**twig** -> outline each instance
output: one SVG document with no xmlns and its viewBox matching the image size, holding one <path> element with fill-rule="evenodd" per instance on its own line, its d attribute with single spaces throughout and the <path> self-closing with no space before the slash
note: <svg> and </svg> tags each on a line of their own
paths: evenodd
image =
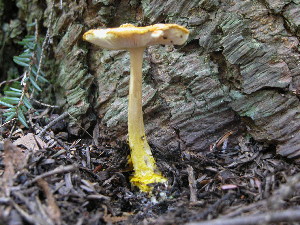
<svg viewBox="0 0 300 225">
<path fill-rule="evenodd" d="M 55 142 L 66 150 L 64 151 L 69 151 L 71 147 L 68 146 L 62 141 L 58 138 L 57 139 L 53 133 L 52 131 L 50 135 L 49 135 L 52 140 L 57 141 Z"/>
<path fill-rule="evenodd" d="M 8 139 L 11 139 L 13 132 L 16 126 L 16 120 L 14 120 L 13 123 L 12 127 L 9 134 Z"/>
<path fill-rule="evenodd" d="M 86 154 L 87 168 L 91 169 L 91 164 L 90 151 L 90 147 L 88 147 L 90 146 L 86 147 Z"/>
<path fill-rule="evenodd" d="M 87 131 L 85 128 L 80 125 L 80 123 L 78 123 L 76 118 L 70 114 L 69 113 L 70 118 L 71 118 L 76 121 L 76 123 L 83 131 L 85 133 L 90 137 L 92 138 L 90 139 L 94 139 L 92 135 L 88 132 Z"/>
<path fill-rule="evenodd" d="M 54 125 L 61 120 L 62 120 L 68 116 L 69 116 L 69 113 L 67 112 L 65 112 L 52 121 L 47 125 L 43 128 L 43 130 L 37 135 L 40 137 L 44 135 L 48 129 Z"/>
<path fill-rule="evenodd" d="M 47 103 L 43 103 L 35 99 L 32 99 L 32 101 L 42 106 L 43 106 L 51 108 L 61 108 L 59 106 L 46 104 Z"/>
<path fill-rule="evenodd" d="M 222 198 L 218 200 L 201 213 L 195 216 L 194 215 L 194 220 L 198 220 L 207 218 L 208 215 L 214 213 L 215 213 L 221 210 L 225 202 L 231 199 L 235 196 L 235 193 L 231 192 L 227 192 Z"/>
<path fill-rule="evenodd" d="M 26 212 L 14 202 L 12 202 L 12 204 L 14 207 L 21 215 L 26 221 L 32 224 L 35 224 L 36 220 L 34 216 L 30 215 Z"/>
<path fill-rule="evenodd" d="M 7 197 L 0 197 L 0 204 L 6 204 L 10 203 L 10 201 L 11 199 Z"/>
<path fill-rule="evenodd" d="M 197 197 L 196 182 L 194 174 L 194 171 L 192 166 L 188 165 L 187 168 L 188 177 L 190 192 L 190 201 L 193 202 L 197 202 Z"/>
<path fill-rule="evenodd" d="M 86 198 L 88 199 L 101 200 L 105 200 L 109 201 L 111 198 L 110 197 L 99 194 L 90 194 L 92 195 L 87 195 Z"/>
<path fill-rule="evenodd" d="M 277 210 L 285 203 L 285 200 L 290 198 L 297 189 L 297 185 L 299 185 L 300 181 L 300 173 L 297 173 L 297 174 L 293 176 L 288 179 L 286 184 L 281 184 L 279 189 L 277 189 L 273 195 L 269 198 L 267 203 L 269 207 L 269 208 Z"/>
<path fill-rule="evenodd" d="M 300 209 L 287 209 L 289 210 L 279 211 L 269 212 L 265 213 L 252 215 L 248 216 L 244 216 L 233 218 L 227 219 L 221 218 L 213 220 L 202 222 L 196 222 L 185 224 L 188 225 L 249 225 L 266 224 L 284 222 L 299 222 L 300 220 Z"/>
<path fill-rule="evenodd" d="M 0 87 L 5 84 L 7 83 L 11 83 L 19 80 L 23 77 L 23 75 L 19 77 L 17 77 L 17 78 L 6 81 L 2 81 L 0 84 Z"/>
<path fill-rule="evenodd" d="M 29 200 L 29 198 L 25 197 L 22 193 L 18 192 L 13 192 L 12 194 L 19 199 L 24 202 L 24 203 L 29 210 L 32 214 L 31 215 L 27 213 L 24 209 L 24 207 L 22 208 L 19 206 L 13 201 L 12 202 L 12 203 L 14 207 L 19 213 L 23 218 L 32 224 L 55 225 L 54 224 L 52 221 L 49 221 L 48 217 L 45 212 L 44 207 L 43 208 L 38 198 L 36 197 L 35 201 Z"/>
<path fill-rule="evenodd" d="M 38 65 L 38 69 L 37 70 L 35 81 L 37 81 L 40 73 L 43 60 L 44 56 L 44 52 L 49 39 L 50 35 L 51 26 L 53 21 L 54 3 L 54 1 L 53 0 L 50 13 L 49 18 L 49 26 L 46 33 L 45 38 L 42 45 L 41 49 L 41 53 Z M 33 88 L 32 94 L 31 92 L 30 99 L 34 98 L 33 97 L 34 93 L 35 90 Z M 37 39 L 38 33 L 37 31 L 36 34 L 36 39 Z M 36 41 L 37 44 L 37 40 Z M 37 22 L 36 23 L 37 25 Z"/>
<path fill-rule="evenodd" d="M 61 166 L 55 169 L 44 173 L 36 177 L 32 180 L 25 184 L 23 187 L 26 187 L 36 182 L 37 180 L 54 175 L 55 174 L 57 174 L 69 172 L 73 171 L 77 169 L 77 166 L 73 165 L 70 165 L 62 167 Z"/>
<path fill-rule="evenodd" d="M 5 126 L 10 123 L 16 120 L 16 118 L 14 118 L 0 125 L 0 127 L 1 129 L 4 125 Z"/>
<path fill-rule="evenodd" d="M 224 218 L 228 218 L 237 216 L 250 211 L 254 209 L 255 208 L 257 209 L 266 205 L 267 201 L 266 200 L 262 200 L 258 202 L 256 202 L 254 203 L 243 207 L 239 207 L 239 208 L 225 215 L 224 214 Z"/>
</svg>

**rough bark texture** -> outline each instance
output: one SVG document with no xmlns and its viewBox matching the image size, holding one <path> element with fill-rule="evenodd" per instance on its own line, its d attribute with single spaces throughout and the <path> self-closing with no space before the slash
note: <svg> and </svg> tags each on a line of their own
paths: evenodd
<svg viewBox="0 0 300 225">
<path fill-rule="evenodd" d="M 209 0 L 144 0 L 140 1 L 118 0 L 106 0 L 78 1 L 64 0 L 61 8 L 59 0 L 54 7 L 54 16 L 52 32 L 54 58 L 56 70 L 55 74 L 57 97 L 59 103 L 72 112 L 77 121 L 70 125 L 70 130 L 74 133 L 78 133 L 78 124 L 87 128 L 91 126 L 90 122 L 94 119 L 87 115 L 92 107 L 97 113 L 99 122 L 97 128 L 102 136 L 107 135 L 125 140 L 127 132 L 127 100 L 129 76 L 129 56 L 127 52 L 102 50 L 82 41 L 81 36 L 88 29 L 100 27 L 115 27 L 125 23 L 133 23 L 137 25 L 146 25 L 156 23 L 177 23 L 190 29 L 191 33 L 188 43 L 183 47 L 177 48 L 158 46 L 150 47 L 146 50 L 144 60 L 143 103 L 148 142 L 165 150 L 166 154 L 172 154 L 178 151 L 208 151 L 210 145 L 230 130 L 235 130 L 237 135 L 241 135 L 238 129 L 246 124 L 247 131 L 257 140 L 277 145 L 278 153 L 288 157 L 300 157 L 300 106 L 299 102 L 300 80 L 300 0 L 231 0 L 225 1 Z M 44 12 L 45 27 L 52 23 L 47 20 L 53 1 L 47 0 L 47 8 Z"/>
</svg>

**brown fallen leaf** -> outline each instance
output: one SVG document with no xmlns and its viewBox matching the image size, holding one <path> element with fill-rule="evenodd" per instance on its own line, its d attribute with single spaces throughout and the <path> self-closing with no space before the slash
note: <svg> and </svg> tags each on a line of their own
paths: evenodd
<svg viewBox="0 0 300 225">
<path fill-rule="evenodd" d="M 2 178 L 0 178 L 0 189 L 3 188 L 3 193 L 5 193 L 5 196 L 9 196 L 10 190 L 10 188 L 13 184 L 14 174 L 24 168 L 27 163 L 27 155 L 19 148 L 8 140 L 4 140 L 4 155 L 3 153 L 4 172 Z"/>
<path fill-rule="evenodd" d="M 28 133 L 28 134 L 18 139 L 13 143 L 16 145 L 21 145 L 25 146 L 28 150 L 33 150 L 34 152 L 39 150 L 40 148 L 44 148 L 46 147 L 46 143 L 39 137 L 36 135 L 32 133 Z"/>
</svg>

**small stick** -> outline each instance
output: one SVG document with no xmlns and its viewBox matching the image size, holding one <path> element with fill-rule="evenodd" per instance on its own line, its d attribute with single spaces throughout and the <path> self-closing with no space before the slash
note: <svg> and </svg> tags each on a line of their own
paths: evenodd
<svg viewBox="0 0 300 225">
<path fill-rule="evenodd" d="M 32 180 L 28 182 L 28 183 L 23 186 L 26 187 L 30 185 L 40 179 L 51 176 L 51 175 L 63 173 L 69 172 L 73 171 L 77 169 L 77 166 L 73 165 L 70 165 L 62 167 L 55 168 L 55 169 L 44 173 L 36 177 Z"/>
<path fill-rule="evenodd" d="M 194 174 L 194 171 L 192 166 L 188 165 L 187 170 L 188 174 L 188 178 L 190 191 L 190 201 L 193 202 L 197 202 L 197 197 L 196 182 Z"/>
<path fill-rule="evenodd" d="M 14 118 L 0 125 L 0 127 L 1 129 L 4 125 L 5 126 L 10 123 L 16 120 L 16 118 Z"/>
<path fill-rule="evenodd" d="M 16 126 L 16 120 L 14 120 L 13 123 L 12 127 L 9 134 L 8 139 L 11 139 L 13 132 Z"/>
<path fill-rule="evenodd" d="M 67 112 L 65 112 L 52 121 L 47 125 L 43 128 L 43 130 L 37 135 L 40 137 L 44 135 L 49 128 L 50 128 L 58 122 L 69 116 L 69 113 Z"/>
<path fill-rule="evenodd" d="M 43 106 L 51 108 L 61 108 L 58 106 L 54 105 L 50 105 L 39 101 L 35 99 L 31 99 L 32 101 L 42 106 Z"/>
<path fill-rule="evenodd" d="M 87 168 L 89 168 L 90 170 L 91 166 L 91 162 L 90 153 L 90 149 L 89 145 L 86 149 L 86 154 Z"/>
<path fill-rule="evenodd" d="M 18 211 L 19 215 L 20 213 L 21 215 L 26 221 L 32 223 L 30 224 L 34 224 L 36 223 L 36 219 L 35 219 L 34 215 L 30 215 L 20 207 L 14 202 L 12 202 L 13 207 L 17 210 L 15 211 Z"/>
<path fill-rule="evenodd" d="M 194 216 L 195 220 L 199 220 L 207 218 L 210 214 L 215 214 L 221 210 L 225 206 L 226 202 L 231 201 L 235 198 L 235 194 L 232 192 L 227 192 L 222 198 L 218 200 L 217 201 L 202 212 L 199 214 Z M 228 206 L 228 203 L 227 204 Z"/>
<path fill-rule="evenodd" d="M 92 195 L 87 195 L 86 198 L 88 199 L 101 200 L 105 200 L 109 201 L 111 198 L 110 197 L 99 194 L 90 194 Z"/>
<path fill-rule="evenodd" d="M 23 77 L 23 75 L 19 77 L 17 77 L 17 78 L 6 81 L 2 81 L 0 84 L 0 87 L 5 84 L 11 83 L 19 80 Z"/>
<path fill-rule="evenodd" d="M 45 38 L 42 44 L 41 50 L 40 57 L 38 64 L 38 67 L 36 75 L 35 81 L 37 81 L 39 76 L 40 76 L 41 67 L 43 62 L 44 56 L 44 52 L 47 46 L 47 44 L 50 38 L 50 33 L 51 27 L 53 23 L 53 15 L 55 2 L 53 1 L 52 0 L 52 4 L 49 17 L 49 25 L 46 33 Z M 38 25 L 36 20 L 36 42 L 37 44 L 38 32 Z M 34 88 L 30 96 L 30 99 L 32 99 L 34 95 L 35 90 Z"/>
<path fill-rule="evenodd" d="M 287 209 L 289 210 L 280 211 L 276 211 L 258 214 L 247 216 L 246 215 L 234 218 L 230 218 L 226 219 L 222 218 L 217 219 L 203 222 L 196 222 L 185 224 L 188 225 L 251 225 L 268 224 L 272 223 L 289 222 L 299 222 L 300 218 L 300 209 Z"/>
<path fill-rule="evenodd" d="M 233 211 L 232 211 L 229 213 L 223 216 L 227 218 L 234 217 L 235 217 L 242 214 L 243 213 L 249 212 L 250 211 L 254 209 L 255 208 L 257 209 L 262 207 L 266 205 L 267 201 L 265 200 L 261 200 L 261 201 L 253 203 L 253 204 L 248 205 L 244 207 L 240 207 Z"/>
</svg>

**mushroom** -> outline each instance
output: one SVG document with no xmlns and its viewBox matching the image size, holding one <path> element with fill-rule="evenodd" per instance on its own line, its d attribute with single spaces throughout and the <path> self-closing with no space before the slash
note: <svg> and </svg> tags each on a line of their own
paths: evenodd
<svg viewBox="0 0 300 225">
<path fill-rule="evenodd" d="M 139 187 L 141 191 L 148 192 L 152 189 L 148 184 L 155 183 L 165 183 L 167 180 L 161 173 L 156 166 L 155 160 L 152 154 L 146 138 L 143 119 L 142 104 L 142 70 L 143 54 L 144 50 L 147 46 L 159 44 L 170 45 L 181 45 L 185 43 L 190 32 L 185 28 L 176 24 L 159 24 L 143 27 L 137 27 L 131 24 L 122 24 L 119 28 L 95 29 L 87 31 L 83 36 L 84 40 L 106 49 L 117 50 L 128 50 L 130 54 L 130 81 L 129 92 L 128 115 L 128 138 L 131 151 L 131 158 L 134 170 L 134 174 L 131 178 L 131 183 Z"/>
</svg>

